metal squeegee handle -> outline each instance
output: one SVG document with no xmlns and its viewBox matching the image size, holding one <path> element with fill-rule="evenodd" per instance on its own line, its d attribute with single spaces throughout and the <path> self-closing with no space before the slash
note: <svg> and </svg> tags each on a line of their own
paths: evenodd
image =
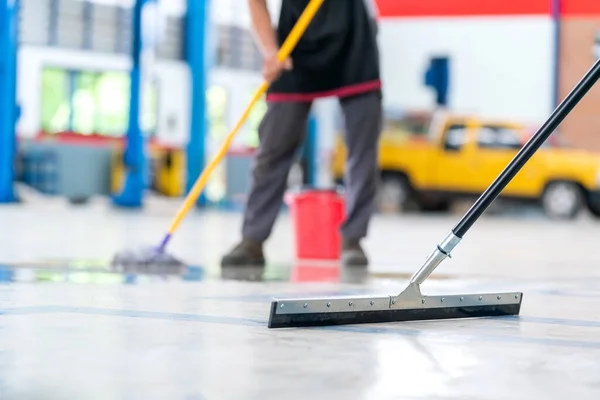
<svg viewBox="0 0 600 400">
<path fill-rule="evenodd" d="M 181 206 L 159 248 L 164 249 L 166 245 L 186 214 L 191 208 L 207 183 L 210 176 L 225 155 L 237 133 L 248 117 L 252 109 L 258 101 L 267 90 L 269 86 L 268 82 L 263 82 L 254 95 L 251 101 L 238 121 L 232 130 L 228 135 L 215 157 L 210 161 L 196 181 Z M 288 58 L 324 1 L 325 0 L 312 0 L 308 4 L 279 50 L 277 57 L 281 62 Z"/>
<path fill-rule="evenodd" d="M 409 287 L 419 291 L 418 288 L 445 258 L 450 257 L 450 253 L 458 244 L 467 232 L 520 170 L 564 119 L 596 83 L 600 78 L 600 59 L 598 59 L 592 67 L 553 112 L 547 120 L 519 151 L 512 160 L 465 214 L 457 224 L 436 248 L 417 272 L 410 278 Z"/>
<path fill-rule="evenodd" d="M 458 238 L 462 238 L 477 220 L 500 194 L 507 185 L 535 153 L 553 132 L 600 78 L 600 59 L 598 59 L 592 67 L 554 111 L 548 119 L 520 150 L 500 174 L 472 206 L 454 228 L 452 231 Z"/>
</svg>

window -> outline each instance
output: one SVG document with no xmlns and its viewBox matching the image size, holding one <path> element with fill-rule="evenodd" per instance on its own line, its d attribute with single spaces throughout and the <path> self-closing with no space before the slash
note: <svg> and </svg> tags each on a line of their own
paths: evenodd
<svg viewBox="0 0 600 400">
<path fill-rule="evenodd" d="M 447 129 L 444 146 L 446 150 L 459 151 L 466 142 L 467 140 L 467 128 L 465 124 L 451 124 Z"/>
<path fill-rule="evenodd" d="M 544 141 L 540 147 L 543 148 L 568 148 L 572 146 L 565 139 L 558 130 L 554 130 L 551 134 L 548 139 Z M 528 126 L 523 128 L 521 132 L 522 138 L 521 145 L 525 145 L 528 140 L 534 135 L 539 128 L 537 125 L 532 127 Z"/>
<path fill-rule="evenodd" d="M 69 97 L 69 74 L 64 70 L 48 68 L 44 70 L 42 74 L 41 111 L 41 128 L 46 132 L 52 133 L 57 132 L 69 130 L 69 121 L 71 113 L 71 103 Z"/>
<path fill-rule="evenodd" d="M 130 84 L 129 75 L 125 72 L 108 71 L 104 72 L 73 71 L 54 68 L 45 68 L 42 74 L 42 129 L 48 133 L 58 133 L 68 131 L 85 135 L 93 134 L 116 137 L 125 135 L 127 131 L 129 118 Z M 145 86 L 142 92 L 140 120 L 142 131 L 149 135 L 155 135 L 157 120 L 158 92 L 155 82 Z"/>
<path fill-rule="evenodd" d="M 83 134 L 92 134 L 96 132 L 95 127 L 98 119 L 96 113 L 95 78 L 95 74 L 83 72 L 75 73 L 74 86 L 72 96 L 72 126 L 70 130 Z M 115 99 L 123 97 L 121 93 L 114 95 Z M 126 128 L 125 126 L 122 132 L 125 132 Z"/>
<path fill-rule="evenodd" d="M 417 135 L 427 136 L 429 132 L 431 121 L 431 115 L 427 113 L 412 113 L 404 114 L 394 113 L 390 111 L 385 111 L 385 130 L 394 133 Z"/>
<path fill-rule="evenodd" d="M 498 126 L 488 125 L 480 128 L 477 135 L 477 145 L 481 148 L 512 149 L 519 149 L 522 145 L 522 134 L 519 130 L 503 126 Z"/>
</svg>

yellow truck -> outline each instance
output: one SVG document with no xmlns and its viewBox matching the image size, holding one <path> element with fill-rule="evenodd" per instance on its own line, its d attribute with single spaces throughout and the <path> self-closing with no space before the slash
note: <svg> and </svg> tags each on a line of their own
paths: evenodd
<svg viewBox="0 0 600 400">
<path fill-rule="evenodd" d="M 473 116 L 439 112 L 431 115 L 416 114 L 406 116 L 387 125 L 381 137 L 379 152 L 379 162 L 381 177 L 378 194 L 378 209 L 409 209 L 413 206 L 422 211 L 440 211 L 448 209 L 456 199 L 472 199 L 480 195 L 506 166 L 530 136 L 532 132 L 524 124 L 483 119 Z M 600 217 L 600 154 L 561 145 L 553 136 L 538 151 L 506 187 L 500 197 L 540 203 L 547 215 L 556 219 L 572 219 L 585 207 L 596 217 Z M 332 172 L 337 184 L 343 184 L 346 150 L 342 139 L 339 135 L 333 156 Z"/>
</svg>

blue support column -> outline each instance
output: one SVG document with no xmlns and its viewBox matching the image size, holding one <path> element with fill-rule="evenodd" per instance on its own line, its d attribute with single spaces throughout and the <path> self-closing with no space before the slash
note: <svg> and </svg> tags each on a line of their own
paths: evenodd
<svg viewBox="0 0 600 400">
<path fill-rule="evenodd" d="M 316 178 L 318 165 L 317 164 L 318 143 L 317 130 L 317 120 L 316 116 L 311 114 L 308 121 L 307 134 L 303 149 L 303 156 L 305 159 L 305 170 L 306 174 L 305 181 L 306 185 L 314 188 L 316 185 Z"/>
<path fill-rule="evenodd" d="M 118 206 L 137 208 L 142 207 L 145 184 L 145 170 L 144 137 L 141 127 L 140 112 L 141 108 L 142 66 L 141 60 L 145 45 L 143 41 L 142 22 L 142 14 L 145 6 L 153 2 L 155 0 L 136 0 L 133 9 L 133 15 L 132 68 L 130 74 L 130 94 L 129 117 L 124 156 L 125 176 L 123 189 L 121 193 L 113 197 L 114 204 Z"/>
<path fill-rule="evenodd" d="M 17 120 L 16 91 L 18 35 L 18 14 L 19 0 L 0 0 L 0 203 L 11 203 L 17 201 L 14 190 L 14 181 L 15 175 L 14 166 L 16 151 L 15 125 Z"/>
<path fill-rule="evenodd" d="M 189 191 L 202 171 L 206 163 L 205 146 L 205 140 L 208 130 L 208 124 L 206 108 L 207 73 L 209 68 L 207 60 L 207 36 L 210 0 L 187 0 L 187 7 L 185 47 L 186 59 L 189 65 L 191 80 L 191 120 L 190 135 L 187 150 L 187 181 L 186 190 Z M 197 202 L 198 206 L 206 206 L 206 197 L 202 193 Z"/>
</svg>

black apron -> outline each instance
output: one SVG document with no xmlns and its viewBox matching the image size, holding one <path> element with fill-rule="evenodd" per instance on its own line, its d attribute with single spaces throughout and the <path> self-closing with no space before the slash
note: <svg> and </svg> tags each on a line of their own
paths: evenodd
<svg viewBox="0 0 600 400">
<path fill-rule="evenodd" d="M 325 0 L 291 54 L 293 62 L 293 70 L 283 72 L 281 76 L 271 84 L 267 92 L 267 101 L 304 101 L 309 102 L 317 98 L 335 96 L 339 98 L 381 90 L 378 51 L 376 39 L 376 22 L 369 12 L 364 0 Z M 277 35 L 279 46 L 283 43 L 310 0 L 282 0 Z"/>
</svg>

